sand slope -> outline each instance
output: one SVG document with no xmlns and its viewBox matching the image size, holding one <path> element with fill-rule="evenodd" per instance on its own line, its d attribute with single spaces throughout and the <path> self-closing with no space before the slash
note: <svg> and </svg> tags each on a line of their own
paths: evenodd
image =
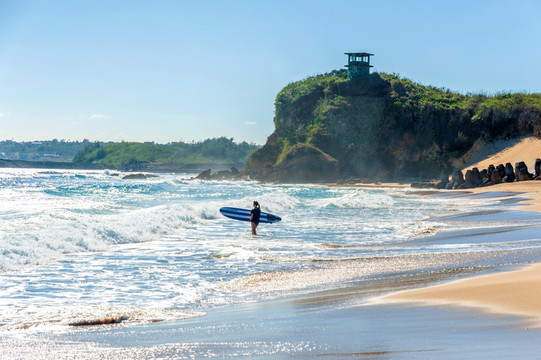
<svg viewBox="0 0 541 360">
<path fill-rule="evenodd" d="M 487 157 L 463 168 L 463 172 L 476 166 L 480 170 L 488 168 L 491 164 L 495 166 L 509 162 L 514 167 L 516 162 L 524 161 L 528 167 L 530 173 L 534 173 L 534 166 L 536 158 L 541 158 L 541 139 L 533 137 L 531 137 L 506 141 L 501 141 L 491 144 L 487 144 L 477 143 L 469 157 L 473 159 L 485 156 Z M 541 181 L 524 181 L 522 182 L 504 183 L 486 187 L 469 189 L 467 190 L 474 193 L 495 192 L 499 191 L 510 192 L 519 192 L 526 193 L 524 196 L 530 200 L 524 202 L 524 206 L 520 209 L 530 211 L 541 211 Z"/>
<path fill-rule="evenodd" d="M 514 166 L 516 162 L 524 161 L 528 167 L 528 170 L 533 173 L 534 166 L 536 158 L 541 158 L 541 139 L 533 137 L 529 137 L 518 140 L 511 140 L 507 142 L 500 142 L 493 144 L 476 144 L 475 148 L 468 156 L 474 160 L 479 157 L 485 155 L 487 157 L 463 168 L 463 172 L 476 166 L 480 170 L 488 168 L 491 164 L 495 166 L 509 162 Z"/>
</svg>

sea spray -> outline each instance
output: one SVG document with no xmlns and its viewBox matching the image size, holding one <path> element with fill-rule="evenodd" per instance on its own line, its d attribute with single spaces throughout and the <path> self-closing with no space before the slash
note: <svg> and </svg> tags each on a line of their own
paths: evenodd
<svg viewBox="0 0 541 360">
<path fill-rule="evenodd" d="M 2 169 L 0 173 L 0 199 L 3 205 L 0 215 L 0 321 L 3 329 L 22 328 L 19 324 L 30 324 L 34 327 L 130 317 L 116 325 L 127 326 L 131 323 L 175 318 L 175 314 L 200 314 L 210 307 L 248 301 L 267 296 L 279 296 L 344 285 L 370 277 L 387 276 L 394 271 L 413 271 L 441 266 L 472 264 L 487 263 L 505 258 L 506 250 L 513 250 L 515 259 L 534 254 L 539 245 L 537 240 L 524 237 L 520 243 L 493 243 L 486 229 L 478 229 L 479 236 L 452 237 L 452 230 L 470 219 L 458 210 L 457 202 L 471 201 L 461 198 L 418 196 L 405 189 L 377 189 L 328 187 L 319 185 L 272 185 L 246 181 L 189 181 L 190 175 L 162 174 L 157 178 L 142 180 L 126 180 L 97 171 L 50 171 Z M 262 224 L 258 229 L 258 236 L 252 236 L 248 223 L 227 219 L 219 213 L 219 207 L 228 206 L 250 209 L 254 200 L 259 201 L 263 210 L 281 216 L 283 220 L 275 224 Z M 496 227 L 507 217 L 493 213 L 498 207 L 487 207 L 481 199 L 471 202 L 469 211 L 493 212 L 491 226 Z M 539 218 L 513 218 L 513 223 L 532 226 Z M 433 214 L 446 215 L 442 221 L 433 221 Z M 450 238 L 439 234 L 442 229 L 450 233 Z M 416 266 L 410 259 L 423 259 Z"/>
</svg>

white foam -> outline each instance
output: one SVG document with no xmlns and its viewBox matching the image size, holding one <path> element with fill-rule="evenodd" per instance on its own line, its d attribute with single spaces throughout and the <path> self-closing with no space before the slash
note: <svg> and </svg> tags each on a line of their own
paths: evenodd
<svg viewBox="0 0 541 360">
<path fill-rule="evenodd" d="M 371 274 L 361 261 L 327 267 L 322 263 L 342 264 L 353 259 L 436 251 L 457 252 L 455 248 L 426 248 L 426 244 L 408 246 L 409 239 L 432 233 L 440 225 L 432 221 L 417 221 L 433 211 L 446 211 L 445 200 L 407 195 L 404 191 L 394 190 L 266 185 L 249 182 L 221 182 L 181 181 L 179 176 L 165 175 L 150 180 L 127 181 L 98 172 L 85 174 L 85 178 L 62 172 L 49 173 L 19 172 L 19 176 L 3 177 L 0 170 L 0 181 L 6 180 L 5 186 L 0 188 L 0 200 L 4 205 L 0 213 L 0 268 L 1 310 L 11 309 L 21 315 L 12 315 L 15 323 L 34 322 L 33 311 L 49 321 L 67 306 L 118 308 L 130 306 L 147 309 L 184 309 L 233 301 L 228 296 L 248 296 L 249 292 L 267 288 L 276 291 L 338 283 Z M 263 211 L 281 216 L 284 221 L 274 224 L 260 224 L 257 237 L 251 236 L 249 223 L 228 220 L 219 213 L 219 207 L 228 206 L 250 209 L 254 199 L 260 202 Z M 219 288 L 221 281 L 230 284 L 233 295 L 228 294 L 226 288 Z M 376 273 L 381 272 L 376 263 L 371 269 Z M 96 313 L 101 317 L 110 314 L 101 310 Z M 268 279 L 260 276 L 253 274 L 270 274 Z M 389 263 L 388 271 L 397 269 Z"/>
<path fill-rule="evenodd" d="M 19 309 L 16 313 L 8 314 L 3 314 L 3 325 L 0 329 L 0 332 L 14 333 L 12 331 L 23 330 L 26 335 L 31 330 L 40 331 L 48 329 L 63 330 L 68 330 L 69 327 L 98 326 L 100 322 L 104 324 L 116 324 L 129 325 L 137 323 L 143 323 L 180 320 L 197 317 L 204 316 L 204 312 L 188 312 L 176 309 L 150 308 L 131 306 L 121 306 L 101 305 L 87 306 L 80 305 L 76 306 L 43 307 L 37 306 L 28 307 L 23 310 Z"/>
<path fill-rule="evenodd" d="M 2 255 L 0 259 L 0 269 L 7 270 L 20 266 L 30 264 L 36 265 L 46 263 L 65 253 L 88 251 L 103 251 L 112 245 L 143 242 L 158 239 L 162 236 L 172 232 L 179 228 L 194 224 L 207 216 L 200 214 L 201 218 L 197 217 L 189 207 L 157 206 L 153 208 L 129 210 L 124 210 L 114 214 L 97 215 L 84 213 L 74 214 L 64 210 L 55 213 L 41 214 L 18 222 L 9 227 L 11 231 L 3 232 L 0 236 Z M 18 227 L 25 231 L 17 231 Z"/>
<path fill-rule="evenodd" d="M 330 193 L 332 197 L 330 197 L 319 199 L 313 199 L 308 201 L 307 204 L 318 208 L 333 206 L 339 208 L 354 208 L 359 209 L 366 208 L 371 209 L 392 207 L 395 203 L 394 199 L 387 193 L 373 191 L 369 191 L 362 189 L 341 189 L 339 190 L 335 190 Z"/>
</svg>

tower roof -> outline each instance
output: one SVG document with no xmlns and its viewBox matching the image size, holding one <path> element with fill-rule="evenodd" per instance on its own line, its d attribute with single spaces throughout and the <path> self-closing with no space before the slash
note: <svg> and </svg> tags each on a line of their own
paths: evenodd
<svg viewBox="0 0 541 360">
<path fill-rule="evenodd" d="M 343 53 L 347 55 L 364 56 L 371 56 L 375 55 L 370 53 L 364 52 L 352 52 L 348 53 Z"/>
</svg>

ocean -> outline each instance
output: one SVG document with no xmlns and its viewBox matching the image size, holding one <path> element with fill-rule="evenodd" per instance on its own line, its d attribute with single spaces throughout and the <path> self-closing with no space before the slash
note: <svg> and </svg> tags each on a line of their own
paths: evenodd
<svg viewBox="0 0 541 360">
<path fill-rule="evenodd" d="M 88 325 L 104 322 L 116 323 L 98 326 L 99 331 L 128 332 L 139 327 L 194 324 L 219 311 L 284 299 L 302 299 L 311 294 L 334 294 L 332 306 L 322 301 L 320 306 L 336 309 L 336 293 L 342 306 L 362 306 L 371 296 L 411 286 L 420 279 L 436 282 L 524 263 L 541 258 L 541 242 L 538 233 L 541 216 L 537 213 L 511 211 L 521 198 L 509 193 L 490 194 L 500 201 L 490 201 L 483 195 L 472 196 L 454 192 L 443 192 L 429 195 L 402 188 L 369 188 L 310 185 L 277 185 L 243 182 L 189 180 L 194 174 L 164 174 L 144 180 L 128 180 L 107 171 L 48 170 L 38 169 L 0 169 L 0 334 L 4 352 L 16 345 L 16 354 L 29 355 L 36 351 L 35 343 L 24 341 L 38 337 L 41 345 L 50 343 L 52 335 L 78 343 L 87 336 L 95 342 Z M 251 236 L 249 223 L 227 219 L 218 212 L 222 206 L 249 208 L 255 199 L 263 210 L 283 217 L 280 223 L 259 225 L 258 236 Z M 248 358 L 264 357 L 271 341 L 260 340 L 243 353 Z M 284 353 L 310 353 L 310 344 L 300 348 L 299 341 L 283 344 Z M 71 343 L 61 348 L 65 358 L 81 353 L 79 347 Z M 210 357 L 209 346 L 201 350 L 189 350 L 192 358 Z M 150 350 L 135 358 L 157 358 L 157 352 Z M 128 347 L 125 343 L 107 343 L 103 348 Z M 218 353 L 217 358 L 236 357 L 234 352 Z M 356 289 L 352 295 L 343 289 Z"/>
</svg>

